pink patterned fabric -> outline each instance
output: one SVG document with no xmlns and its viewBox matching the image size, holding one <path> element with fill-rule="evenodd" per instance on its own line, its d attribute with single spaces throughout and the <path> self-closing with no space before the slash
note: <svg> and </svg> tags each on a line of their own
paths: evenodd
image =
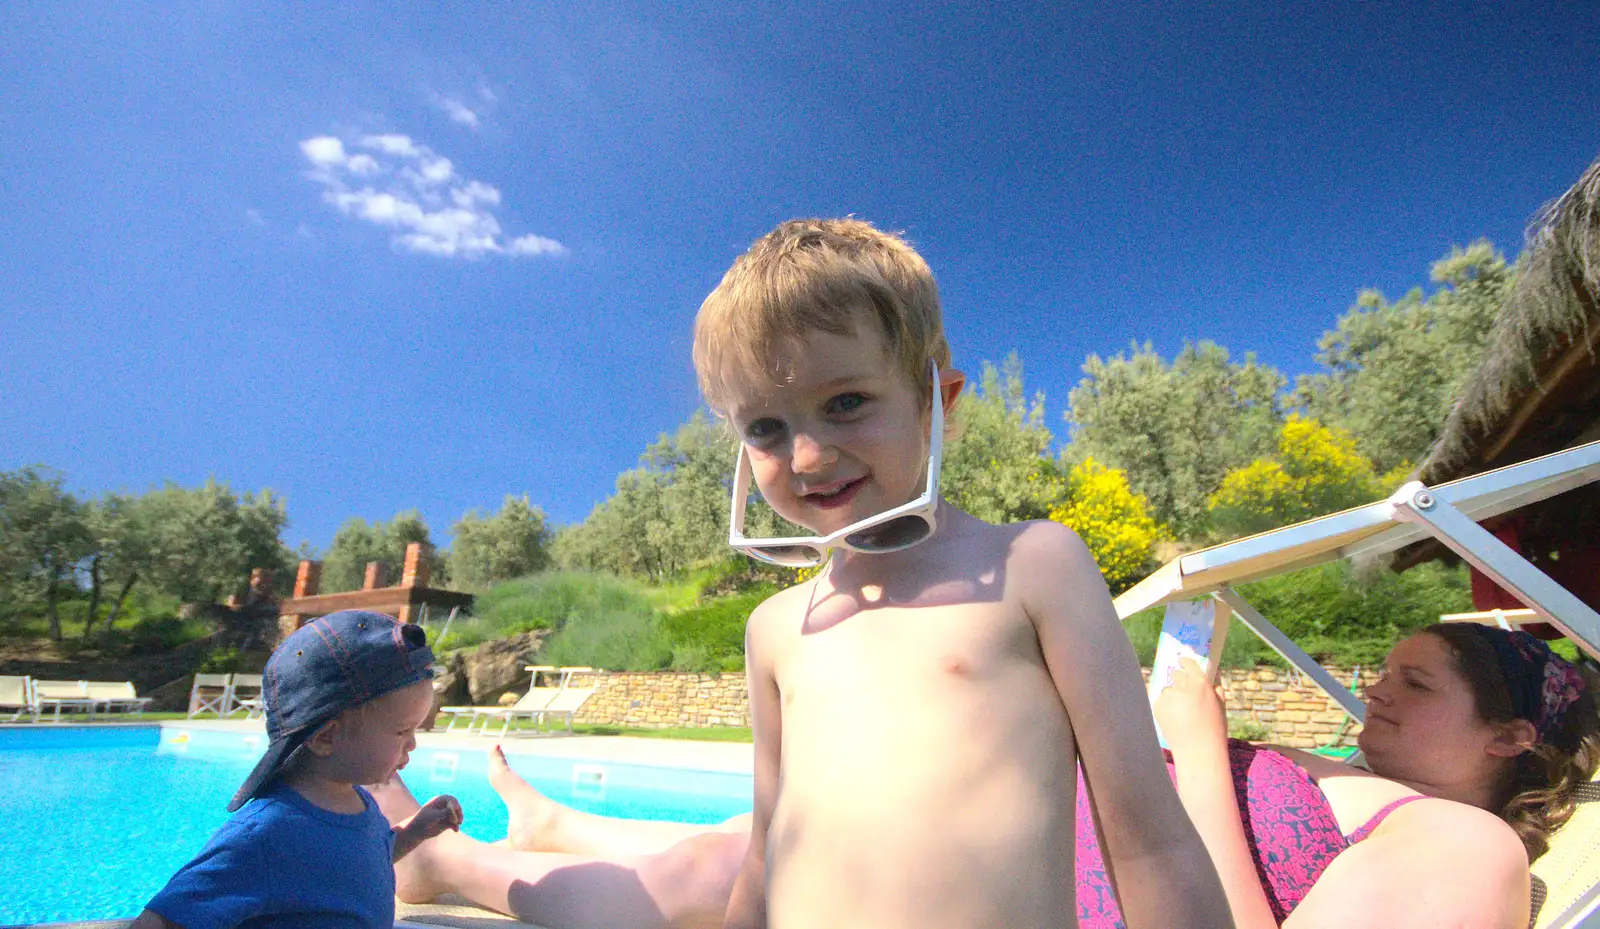
<svg viewBox="0 0 1600 929">
<path fill-rule="evenodd" d="M 1321 790 L 1304 770 L 1280 753 L 1230 739 L 1229 746 L 1230 765 L 1247 841 L 1274 916 L 1280 924 L 1306 895 L 1329 863 L 1351 843 L 1341 832 Z M 1078 790 L 1075 869 L 1079 925 L 1088 929 L 1121 929 L 1124 923 L 1104 867 L 1080 770 Z M 1168 755 L 1168 773 L 1173 775 L 1173 765 Z"/>
</svg>

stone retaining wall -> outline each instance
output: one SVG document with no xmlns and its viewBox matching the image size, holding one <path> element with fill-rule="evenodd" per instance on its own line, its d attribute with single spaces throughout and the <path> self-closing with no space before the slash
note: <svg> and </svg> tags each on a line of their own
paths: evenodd
<svg viewBox="0 0 1600 929">
<path fill-rule="evenodd" d="M 663 672 L 655 673 L 630 672 L 597 674 L 593 680 L 598 689 L 576 716 L 576 723 L 651 728 L 749 725 L 745 674 L 732 672 L 719 675 Z M 1303 676 L 1281 669 L 1262 667 L 1251 669 L 1230 669 L 1223 672 L 1228 714 L 1238 724 L 1259 724 L 1267 741 L 1298 747 L 1313 747 L 1337 741 L 1352 745 L 1360 724 L 1347 723 L 1344 709 Z M 1339 681 L 1349 684 L 1351 670 L 1329 667 L 1328 671 Z M 1374 672 L 1362 670 L 1361 687 L 1377 679 Z M 573 686 L 587 686 L 588 681 L 578 677 Z"/>
<path fill-rule="evenodd" d="M 620 672 L 596 675 L 596 691 L 575 716 L 575 722 L 580 723 L 648 728 L 729 726 L 750 726 L 745 676 L 742 672 L 711 674 L 664 672 Z M 587 682 L 580 676 L 574 679 L 571 686 L 586 686 Z"/>
<path fill-rule="evenodd" d="M 1222 676 L 1227 712 L 1236 724 L 1256 723 L 1265 730 L 1264 740 L 1291 747 L 1310 748 L 1330 744 L 1354 745 L 1361 725 L 1348 717 L 1344 708 L 1302 674 L 1272 667 L 1258 667 L 1251 669 L 1223 669 Z M 1352 669 L 1325 667 L 1335 680 L 1349 686 L 1352 679 Z M 1364 687 L 1378 679 L 1375 671 L 1362 669 L 1355 691 L 1359 697 Z"/>
</svg>

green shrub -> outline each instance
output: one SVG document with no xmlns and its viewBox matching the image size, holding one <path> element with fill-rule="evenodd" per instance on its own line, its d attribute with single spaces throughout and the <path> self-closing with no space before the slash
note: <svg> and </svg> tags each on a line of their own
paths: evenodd
<svg viewBox="0 0 1600 929">
<path fill-rule="evenodd" d="M 212 649 L 197 670 L 201 673 L 232 673 L 245 670 L 242 656 L 238 649 L 230 647 Z"/>
<path fill-rule="evenodd" d="M 720 662 L 703 647 L 694 645 L 684 646 L 673 645 L 672 652 L 671 670 L 676 672 L 709 673 L 720 671 Z"/>
<path fill-rule="evenodd" d="M 609 670 L 644 671 L 664 670 L 672 665 L 674 654 L 656 616 L 648 611 L 617 610 L 601 613 L 576 614 L 568 618 L 561 629 L 545 642 L 535 658 L 541 663 L 562 666 L 587 666 Z"/>
<path fill-rule="evenodd" d="M 618 612 L 640 612 L 648 614 L 651 609 L 648 591 L 639 583 L 600 573 L 576 571 L 550 571 L 498 584 L 476 599 L 472 618 L 459 617 L 450 627 L 449 636 L 434 644 L 437 651 L 468 647 L 493 639 L 506 637 L 537 629 L 562 630 L 571 618 Z"/>
<path fill-rule="evenodd" d="M 1471 610 L 1470 590 L 1465 568 L 1431 562 L 1399 574 L 1386 570 L 1360 574 L 1348 562 L 1338 561 L 1239 587 L 1240 594 L 1287 636 L 1316 659 L 1341 666 L 1379 665 L 1393 645 L 1418 629 L 1438 621 L 1439 614 Z M 1235 616 L 1224 650 L 1222 667 L 1250 667 L 1260 664 L 1284 666 L 1283 660 Z M 1129 618 L 1124 626 L 1143 665 L 1153 661 L 1162 620 L 1162 609 L 1156 607 Z"/>
<path fill-rule="evenodd" d="M 139 655 L 169 650 L 209 634 L 209 630 L 201 623 L 193 621 L 186 622 L 173 616 L 155 616 L 142 619 L 126 631 L 128 650 Z"/>
<path fill-rule="evenodd" d="M 719 598 L 662 617 L 662 628 L 676 652 L 695 655 L 702 666 L 681 670 L 721 670 L 723 661 L 736 656 L 743 659 L 745 627 L 751 613 L 775 591 L 770 587 L 758 587 L 737 595 Z M 679 661 L 675 654 L 674 668 L 678 669 Z"/>
</svg>

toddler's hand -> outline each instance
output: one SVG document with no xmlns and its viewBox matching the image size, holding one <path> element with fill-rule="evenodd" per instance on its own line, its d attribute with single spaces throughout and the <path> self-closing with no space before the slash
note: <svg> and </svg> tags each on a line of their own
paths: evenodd
<svg viewBox="0 0 1600 929">
<path fill-rule="evenodd" d="M 419 841 L 433 838 L 447 829 L 459 830 L 464 818 L 463 810 L 455 797 L 447 795 L 440 795 L 433 798 L 423 805 L 411 819 L 408 828 L 413 830 Z"/>
<path fill-rule="evenodd" d="M 1158 694 L 1153 706 L 1154 715 L 1171 750 L 1176 754 L 1195 748 L 1221 749 L 1225 746 L 1227 730 L 1220 694 L 1209 685 L 1205 671 L 1193 657 L 1183 657 L 1178 667 L 1171 670 L 1170 684 Z"/>
</svg>

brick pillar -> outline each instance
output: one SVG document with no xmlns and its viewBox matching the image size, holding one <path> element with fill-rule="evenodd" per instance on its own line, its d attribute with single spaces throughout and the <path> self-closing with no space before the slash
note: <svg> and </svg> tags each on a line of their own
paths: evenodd
<svg viewBox="0 0 1600 929">
<path fill-rule="evenodd" d="M 383 586 L 383 567 L 380 562 L 374 561 L 366 563 L 363 586 L 362 590 L 373 590 Z"/>
<path fill-rule="evenodd" d="M 413 542 L 407 546 L 405 554 L 403 574 L 400 586 L 408 588 L 417 587 L 427 587 L 429 578 L 426 557 L 430 547 L 421 542 Z"/>
<path fill-rule="evenodd" d="M 274 646 L 280 643 L 303 625 L 304 617 L 298 614 L 281 614 L 278 619 L 278 636 Z"/>
<path fill-rule="evenodd" d="M 319 593 L 322 568 L 321 561 L 302 560 L 299 565 L 293 597 L 297 599 L 314 596 Z"/>
</svg>

